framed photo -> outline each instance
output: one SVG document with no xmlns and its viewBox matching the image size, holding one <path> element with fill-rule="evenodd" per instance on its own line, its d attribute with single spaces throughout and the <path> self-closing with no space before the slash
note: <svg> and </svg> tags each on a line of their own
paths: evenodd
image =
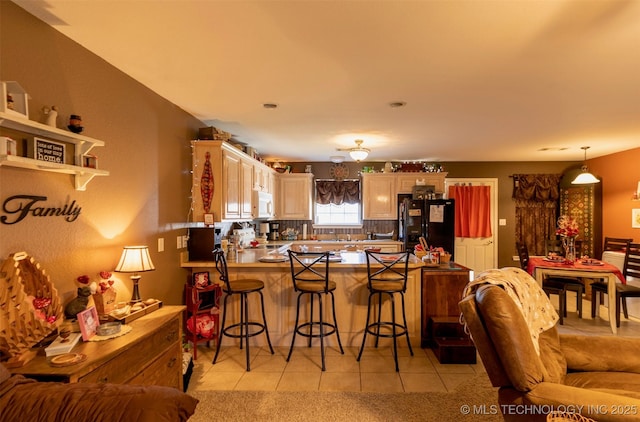
<svg viewBox="0 0 640 422">
<path fill-rule="evenodd" d="M 83 341 L 87 341 L 96 334 L 97 328 L 100 324 L 98 314 L 95 306 L 92 306 L 77 314 L 77 318 L 80 329 L 82 336 Z"/>
<path fill-rule="evenodd" d="M 640 209 L 632 209 L 632 228 L 640 228 Z"/>
<path fill-rule="evenodd" d="M 209 272 L 198 272 L 193 274 L 193 284 L 196 288 L 200 288 L 200 289 L 208 287 L 210 285 Z"/>
<path fill-rule="evenodd" d="M 51 141 L 36 137 L 34 137 L 34 159 L 51 163 L 64 164 L 65 162 L 65 144 L 57 142 Z"/>
<path fill-rule="evenodd" d="M 211 213 L 207 213 L 209 214 L 204 214 L 204 221 L 205 225 L 213 225 L 214 223 L 214 215 Z"/>
</svg>

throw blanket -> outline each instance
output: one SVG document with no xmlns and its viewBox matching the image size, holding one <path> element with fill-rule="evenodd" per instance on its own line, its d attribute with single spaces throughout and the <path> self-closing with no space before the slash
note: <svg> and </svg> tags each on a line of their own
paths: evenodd
<svg viewBox="0 0 640 422">
<path fill-rule="evenodd" d="M 505 268 L 488 270 L 482 273 L 474 280 L 468 283 L 463 293 L 463 297 L 473 295 L 480 286 L 488 284 L 501 286 L 512 299 L 520 310 L 528 326 L 535 349 L 539 356 L 539 337 L 541 333 L 553 327 L 559 319 L 557 312 L 540 286 L 529 274 L 519 268 L 509 267 Z"/>
</svg>

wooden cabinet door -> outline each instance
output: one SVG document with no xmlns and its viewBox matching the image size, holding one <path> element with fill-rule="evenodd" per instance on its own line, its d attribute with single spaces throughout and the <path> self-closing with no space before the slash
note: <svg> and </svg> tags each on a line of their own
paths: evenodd
<svg viewBox="0 0 640 422">
<path fill-rule="evenodd" d="M 438 173 L 429 173 L 418 172 L 414 173 L 397 173 L 397 192 L 405 194 L 408 193 L 412 193 L 413 186 L 418 184 L 434 186 L 436 193 L 444 193 L 445 181 L 447 173 L 442 172 Z"/>
<path fill-rule="evenodd" d="M 236 155 L 223 151 L 223 208 L 223 219 L 240 219 L 242 206 L 241 203 L 242 199 L 241 180 L 241 159 Z"/>
<path fill-rule="evenodd" d="M 393 220 L 398 218 L 396 186 L 396 176 L 392 174 L 363 174 L 362 178 L 363 186 L 362 197 L 363 219 L 368 220 Z"/>
<path fill-rule="evenodd" d="M 279 177 L 279 196 L 277 205 L 278 214 L 275 216 L 280 219 L 289 220 L 312 220 L 312 174 L 284 174 Z"/>
<path fill-rule="evenodd" d="M 240 183 L 241 197 L 240 219 L 252 219 L 252 196 L 253 186 L 252 182 L 254 166 L 253 163 L 247 160 L 241 160 L 240 165 Z"/>
</svg>

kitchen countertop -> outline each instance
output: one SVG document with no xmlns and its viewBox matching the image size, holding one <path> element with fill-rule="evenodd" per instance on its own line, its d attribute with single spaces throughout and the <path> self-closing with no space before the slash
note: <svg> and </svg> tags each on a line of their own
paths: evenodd
<svg viewBox="0 0 640 422">
<path fill-rule="evenodd" d="M 273 267 L 289 267 L 287 251 L 290 248 L 291 241 L 278 249 L 254 248 L 245 248 L 242 252 L 238 252 L 236 261 L 227 261 L 228 267 L 262 267 L 266 268 Z M 330 265 L 340 268 L 361 267 L 366 267 L 366 258 L 364 252 L 360 251 L 340 251 L 341 261 L 331 261 Z M 192 262 L 188 261 L 188 253 L 181 253 L 181 267 L 185 268 L 204 267 L 215 267 L 215 262 L 210 262 L 196 261 Z M 262 262 L 258 259 L 268 255 L 279 255 L 285 257 L 287 261 L 281 262 Z M 423 267 L 424 263 L 413 255 L 410 255 L 409 268 L 411 269 Z"/>
</svg>

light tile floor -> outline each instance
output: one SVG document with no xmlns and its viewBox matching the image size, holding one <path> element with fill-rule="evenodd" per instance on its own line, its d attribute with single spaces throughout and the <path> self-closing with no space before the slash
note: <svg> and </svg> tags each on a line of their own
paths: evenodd
<svg viewBox="0 0 640 422">
<path fill-rule="evenodd" d="M 319 348 L 296 347 L 290 360 L 286 362 L 288 347 L 275 348 L 275 354 L 271 356 L 268 347 L 251 347 L 251 372 L 246 371 L 245 351 L 233 346 L 230 338 L 225 338 L 217 364 L 211 365 L 216 345 L 209 348 L 201 344 L 198 350 L 198 359 L 194 363 L 194 370 L 187 391 L 210 390 L 309 391 L 394 392 L 450 392 L 459 384 L 475 374 L 485 372 L 480 360 L 475 364 L 440 364 L 430 349 L 414 348 L 414 356 L 410 356 L 406 343 L 399 341 L 399 356 L 400 372 L 396 372 L 390 343 L 377 349 L 372 347 L 366 348 L 360 362 L 356 361 L 358 348 L 345 348 L 345 354 L 341 355 L 337 347 L 326 347 L 326 371 L 322 372 Z M 568 296 L 569 315 L 558 329 L 562 333 L 577 333 L 591 335 L 611 335 L 606 309 L 602 308 L 601 317 L 590 318 L 590 302 L 585 300 L 583 307 L 583 318 L 578 318 L 575 308 L 575 298 Z M 623 319 L 617 335 L 640 337 L 640 321 Z"/>
</svg>

